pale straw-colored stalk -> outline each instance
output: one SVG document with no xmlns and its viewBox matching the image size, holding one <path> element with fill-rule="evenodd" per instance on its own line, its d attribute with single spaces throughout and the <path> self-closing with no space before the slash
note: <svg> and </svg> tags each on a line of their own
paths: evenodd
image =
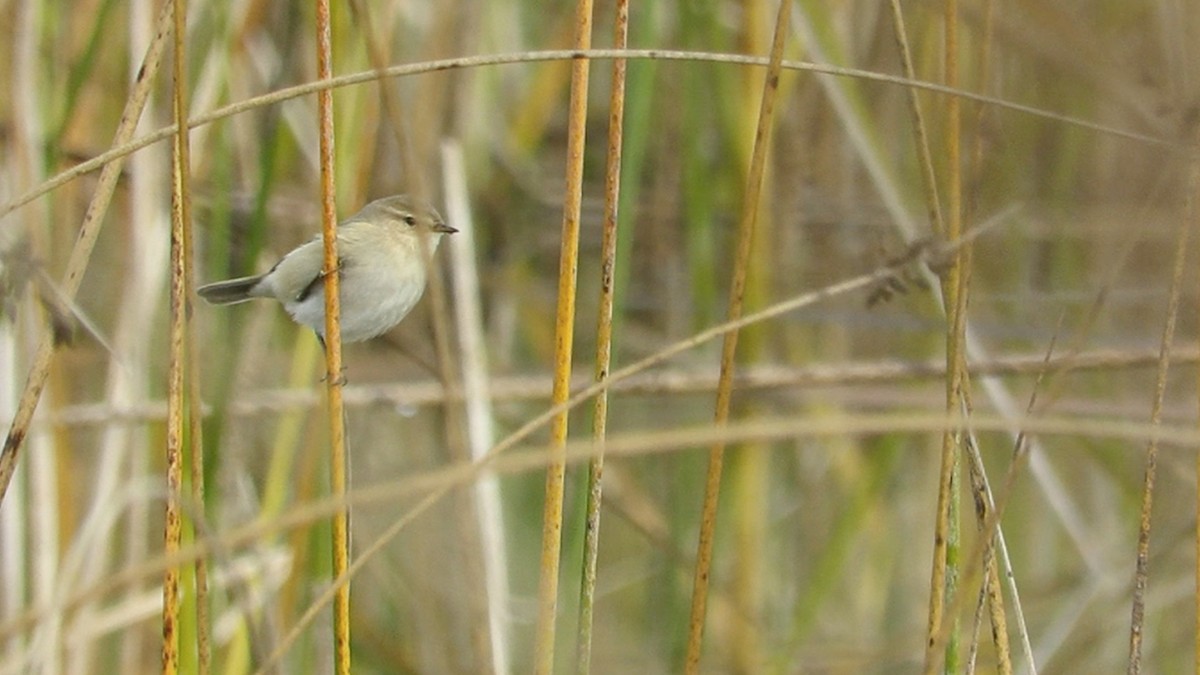
<svg viewBox="0 0 1200 675">
<path fill-rule="evenodd" d="M 447 221 L 460 231 L 449 239 L 453 290 L 461 353 L 468 447 L 472 461 L 480 461 L 495 441 L 492 387 L 488 359 L 488 344 L 484 330 L 481 291 L 482 285 L 476 261 L 478 254 L 474 234 L 475 225 L 470 210 L 462 148 L 455 142 L 447 141 L 442 144 L 442 167 Z M 509 574 L 500 484 L 496 476 L 484 475 L 475 483 L 475 501 L 478 517 L 485 577 L 492 667 L 494 672 L 501 675 L 510 672 L 509 615 Z"/>
</svg>

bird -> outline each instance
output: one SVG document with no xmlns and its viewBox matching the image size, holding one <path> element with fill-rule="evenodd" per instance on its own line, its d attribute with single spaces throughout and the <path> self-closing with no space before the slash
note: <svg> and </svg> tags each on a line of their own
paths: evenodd
<svg viewBox="0 0 1200 675">
<path fill-rule="evenodd" d="M 337 226 L 337 241 L 340 306 L 340 333 L 342 342 L 360 342 L 376 337 L 398 324 L 411 310 L 423 294 L 427 279 L 426 258 L 421 249 L 422 239 L 426 240 L 431 257 L 443 235 L 458 232 L 447 224 L 432 205 L 421 199 L 407 195 L 396 195 L 372 201 Z M 294 321 L 315 331 L 322 344 L 325 336 L 324 251 L 322 238 L 318 236 L 290 251 L 266 273 L 211 283 L 197 288 L 197 294 L 211 304 L 228 305 L 259 298 L 278 300 Z"/>
</svg>

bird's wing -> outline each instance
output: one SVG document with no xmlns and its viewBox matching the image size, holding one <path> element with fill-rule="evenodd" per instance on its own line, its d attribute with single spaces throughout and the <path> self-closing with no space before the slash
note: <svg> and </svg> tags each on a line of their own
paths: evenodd
<svg viewBox="0 0 1200 675">
<path fill-rule="evenodd" d="M 270 280 L 275 297 L 283 302 L 301 301 L 308 297 L 322 280 L 323 252 L 322 240 L 316 238 L 298 247 L 278 262 L 266 276 Z"/>
</svg>

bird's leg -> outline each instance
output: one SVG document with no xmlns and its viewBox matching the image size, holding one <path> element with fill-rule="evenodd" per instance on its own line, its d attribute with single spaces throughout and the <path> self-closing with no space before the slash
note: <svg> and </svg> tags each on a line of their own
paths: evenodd
<svg viewBox="0 0 1200 675">
<path fill-rule="evenodd" d="M 334 382 L 339 386 L 344 386 L 348 383 L 348 379 L 346 377 L 346 367 L 343 365 L 336 381 Z M 327 346 L 321 334 L 314 332 L 321 346 L 322 352 L 325 353 Z M 320 382 L 328 382 L 329 374 L 327 371 L 321 378 Z"/>
<path fill-rule="evenodd" d="M 339 256 L 336 267 L 334 269 L 330 270 L 323 269 L 319 272 L 318 279 L 322 280 L 326 277 L 335 272 L 340 272 L 344 267 L 344 259 L 340 256 Z"/>
</svg>

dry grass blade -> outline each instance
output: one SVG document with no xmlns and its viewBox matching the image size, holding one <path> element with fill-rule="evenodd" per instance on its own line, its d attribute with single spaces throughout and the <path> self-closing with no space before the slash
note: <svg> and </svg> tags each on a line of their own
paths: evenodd
<svg viewBox="0 0 1200 675">
<path fill-rule="evenodd" d="M 729 300 L 728 319 L 735 323 L 741 316 L 751 249 L 765 172 L 770 133 L 774 123 L 774 114 L 791 7 L 791 0 L 782 0 L 776 18 L 769 63 L 760 104 L 759 116 L 738 229 L 738 237 Z M 716 524 L 725 443 L 716 443 L 710 448 L 693 581 L 693 587 L 684 670 L 689 673 L 699 672 L 711 569 L 711 561 Z M 725 334 L 723 345 L 714 417 L 714 424 L 718 429 L 728 423 L 738 332 L 734 330 Z"/>
<path fill-rule="evenodd" d="M 346 445 L 344 408 L 342 398 L 344 380 L 343 375 L 340 324 L 339 260 L 337 248 L 335 195 L 334 130 L 332 90 L 323 88 L 318 94 L 320 176 L 324 254 L 323 271 L 324 287 L 326 379 L 328 402 L 328 422 L 330 434 L 330 472 L 331 494 L 337 500 L 343 499 L 347 491 L 348 459 Z M 351 670 L 349 584 L 337 587 L 333 610 L 334 671 L 340 675 L 349 675 Z M 332 33 L 329 0 L 318 0 L 316 10 L 316 38 L 318 80 L 332 79 Z M 335 578 L 343 576 L 349 564 L 349 507 L 334 513 L 332 525 L 332 573 Z"/>
<path fill-rule="evenodd" d="M 578 257 L 590 59 L 580 58 L 573 61 L 570 93 L 565 187 L 555 321 L 554 370 L 552 405 L 559 406 L 569 399 L 574 325 Z M 553 671 L 558 597 L 558 581 L 561 550 L 565 461 L 563 454 L 568 430 L 568 418 L 565 410 L 553 417 L 546 476 L 538 591 L 538 616 L 535 630 L 534 673 L 548 675 Z M 590 47 L 592 27 L 592 0 L 577 0 L 574 22 L 574 46 L 584 51 Z"/>
<path fill-rule="evenodd" d="M 53 335 L 48 331 L 40 339 L 29 375 L 3 447 L 0 451 L 0 503 L 2 503 L 15 470 L 20 450 L 44 387 L 55 348 Z M 75 246 L 71 252 L 61 290 L 67 301 L 74 299 L 87 266 L 124 162 L 115 158 L 111 163 L 103 165 L 94 195 L 85 214 Z M 157 20 L 154 38 L 149 46 L 114 136 L 114 146 L 126 145 L 132 137 L 151 90 L 171 28 L 174 3 L 165 3 Z"/>
</svg>

